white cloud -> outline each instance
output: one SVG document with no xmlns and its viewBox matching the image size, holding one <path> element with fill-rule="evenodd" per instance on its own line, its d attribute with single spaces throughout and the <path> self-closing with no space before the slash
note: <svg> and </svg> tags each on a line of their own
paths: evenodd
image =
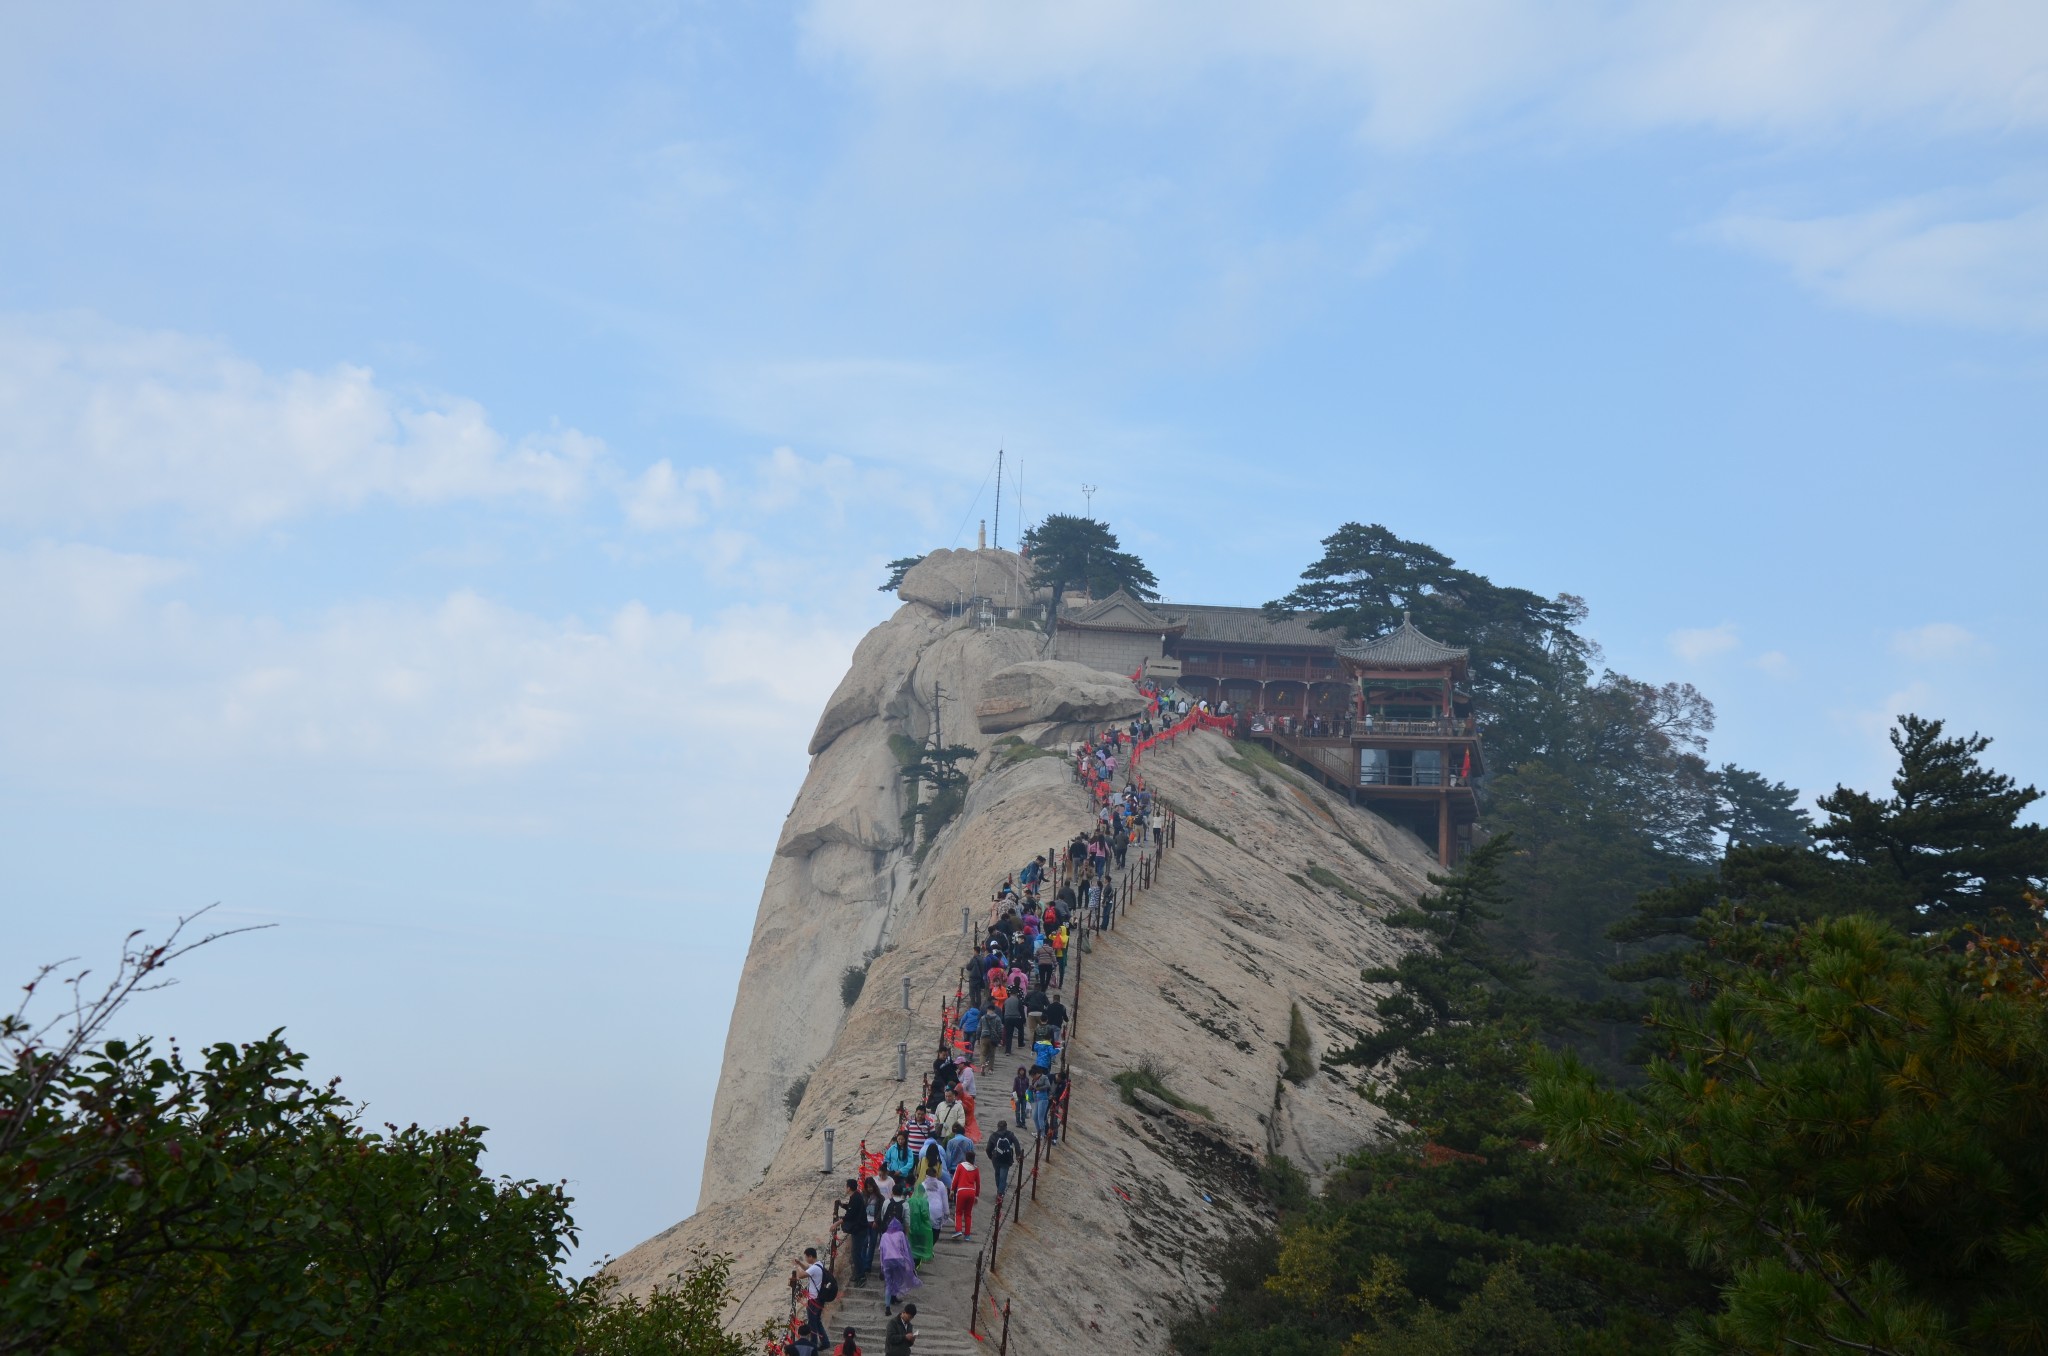
<svg viewBox="0 0 2048 1356">
<path fill-rule="evenodd" d="M 1738 648 L 1740 644 L 1736 626 L 1731 622 L 1708 628 L 1680 629 L 1667 636 L 1667 643 L 1675 655 L 1689 663 L 1696 663 Z"/>
<path fill-rule="evenodd" d="M 506 812 L 532 816 L 572 798 L 578 812 L 631 810 L 618 790 L 596 795 L 578 777 L 653 777 L 673 805 L 698 804 L 737 834 L 759 836 L 744 816 L 763 813 L 759 797 L 786 792 L 789 758 L 731 759 L 732 738 L 769 750 L 798 749 L 858 639 L 860 623 L 772 606 L 730 608 L 702 619 L 630 602 L 594 620 L 537 616 L 464 589 L 428 603 L 370 602 L 334 607 L 305 621 L 201 612 L 176 595 L 188 572 L 179 562 L 73 546 L 44 546 L 0 556 L 0 633 L 10 637 L 0 675 L 0 761 L 41 785 L 104 779 L 181 795 L 195 787 L 260 781 L 281 799 L 316 799 L 353 778 L 402 782 L 398 809 L 439 813 L 486 788 L 520 786 Z"/>
<path fill-rule="evenodd" d="M 1968 201 L 1971 196 L 1949 193 L 1908 198 L 1853 213 L 1800 219 L 1768 214 L 1730 214 L 1703 234 L 1786 266 L 1801 284 L 1847 306 L 1882 314 L 1996 328 L 2048 329 L 2048 202 L 1988 209 Z"/>
<path fill-rule="evenodd" d="M 1797 669 L 1788 656 L 1782 651 L 1773 650 L 1758 655 L 1753 662 L 1755 666 L 1772 678 L 1785 679 L 1796 676 Z"/>
<path fill-rule="evenodd" d="M 695 526 L 703 521 L 707 505 L 714 506 L 724 499 L 725 483 L 717 471 L 700 466 L 678 473 L 672 463 L 664 457 L 623 489 L 622 499 L 629 524 L 638 530 L 651 531 Z"/>
<path fill-rule="evenodd" d="M 380 384 L 368 368 L 341 364 L 328 372 L 272 372 L 215 344 L 176 333 L 137 331 L 78 316 L 0 318 L 0 516 L 20 522 L 104 520 L 152 508 L 177 508 L 209 522 L 252 528 L 316 510 L 353 508 L 376 498 L 417 505 L 512 497 L 557 504 L 580 496 L 604 450 L 600 441 L 569 428 L 508 439 L 496 430 L 475 401 L 440 395 L 403 396 Z"/>
<path fill-rule="evenodd" d="M 1381 145 L 1413 148 L 1496 121 L 1535 120 L 1607 130 L 1705 126 L 1775 135 L 1822 135 L 1852 124 L 1884 122 L 1926 131 L 2004 130 L 2048 124 L 2048 8 L 2023 0 L 1453 0 L 1426 5 L 1278 0 L 1254 8 L 1208 0 L 1060 0 L 1024 7 L 983 0 L 814 0 L 803 23 L 812 51 L 848 61 L 887 84 L 950 83 L 985 91 L 1043 86 L 1084 88 L 1093 96 L 1151 101 L 1170 88 L 1206 89 L 1228 71 L 1280 72 L 1296 95 L 1306 86 L 1361 107 L 1363 135 Z"/>
<path fill-rule="evenodd" d="M 1936 622 L 1894 633 L 1890 641 L 1893 652 L 1910 660 L 1925 662 L 1955 659 L 1978 653 L 1984 648 L 1980 639 L 1968 629 L 1954 623 Z"/>
</svg>

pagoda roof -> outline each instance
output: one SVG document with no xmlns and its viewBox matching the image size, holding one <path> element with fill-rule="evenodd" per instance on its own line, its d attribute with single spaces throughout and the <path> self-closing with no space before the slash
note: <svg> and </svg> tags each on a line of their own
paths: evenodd
<svg viewBox="0 0 2048 1356">
<path fill-rule="evenodd" d="M 1185 640 L 1224 644 L 1291 646 L 1331 650 L 1336 648 L 1336 637 L 1332 632 L 1313 629 L 1304 614 L 1291 614 L 1278 621 L 1269 618 L 1260 607 L 1174 605 L 1186 625 Z"/>
<path fill-rule="evenodd" d="M 1401 627 L 1383 636 L 1338 647 L 1339 656 L 1357 665 L 1368 668 L 1437 668 L 1462 665 L 1469 659 L 1469 648 L 1448 646 L 1427 636 L 1415 628 L 1404 611 Z"/>
<path fill-rule="evenodd" d="M 1092 602 L 1072 613 L 1061 616 L 1058 622 L 1059 627 L 1155 633 L 1175 633 L 1183 627 L 1182 619 L 1159 614 L 1121 588 L 1105 598 Z"/>
</svg>

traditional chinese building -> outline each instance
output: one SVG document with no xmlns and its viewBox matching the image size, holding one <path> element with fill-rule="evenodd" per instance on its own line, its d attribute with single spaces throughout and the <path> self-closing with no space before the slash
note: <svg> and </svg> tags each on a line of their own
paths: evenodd
<svg viewBox="0 0 2048 1356">
<path fill-rule="evenodd" d="M 1320 714 L 1332 728 L 1351 710 L 1353 686 L 1337 655 L 1337 635 L 1311 628 L 1303 618 L 1270 619 L 1259 608 L 1142 603 L 1120 590 L 1106 598 L 1082 605 L 1058 618 L 1054 655 L 1110 672 L 1138 673 L 1172 682 L 1195 698 L 1232 711 L 1285 714 L 1304 721 Z"/>
<path fill-rule="evenodd" d="M 1448 866 L 1463 852 L 1478 814 L 1473 782 L 1485 770 L 1469 694 L 1469 652 L 1422 635 L 1408 619 L 1386 636 L 1349 644 L 1295 616 L 1275 620 L 1257 608 L 1143 603 L 1120 591 L 1061 613 L 1054 635 L 1053 655 L 1112 672 L 1144 675 L 1173 684 L 1214 708 L 1242 715 L 1244 734 L 1273 747 L 1332 787 L 1411 828 L 1436 848 L 1440 862 Z"/>
<path fill-rule="evenodd" d="M 1357 686 L 1356 713 L 1349 739 L 1355 796 L 1379 812 L 1435 839 L 1440 863 L 1450 865 L 1469 842 L 1470 828 L 1478 820 L 1474 780 L 1485 771 L 1469 690 L 1469 650 L 1443 644 L 1417 631 L 1404 613 L 1401 627 L 1384 636 L 1340 646 L 1336 653 Z"/>
</svg>

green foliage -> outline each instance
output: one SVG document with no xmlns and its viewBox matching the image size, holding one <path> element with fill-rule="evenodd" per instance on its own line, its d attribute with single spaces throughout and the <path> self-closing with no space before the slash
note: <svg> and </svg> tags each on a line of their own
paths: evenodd
<svg viewBox="0 0 2048 1356">
<path fill-rule="evenodd" d="M 793 1119 L 801 1104 L 807 1090 L 810 1074 L 807 1072 L 793 1080 L 785 1092 L 784 1100 L 787 1118 Z"/>
<path fill-rule="evenodd" d="M 1943 737 L 1943 722 L 1903 715 L 1890 735 L 1901 764 L 1892 781 L 1893 796 L 1881 799 L 1842 787 L 1817 802 L 1824 818 L 1814 834 L 1824 847 L 1891 888 L 1912 930 L 1935 930 L 1972 923 L 1987 924 L 2022 911 L 2024 894 L 2048 887 L 2048 830 L 2017 820 L 2043 793 L 1984 767 L 1978 759 L 1992 741 L 1979 735 Z"/>
<path fill-rule="evenodd" d="M 1114 1074 L 1112 1080 L 1119 1089 L 1121 1100 L 1128 1105 L 1137 1105 L 1135 1092 L 1141 1090 L 1176 1108 L 1213 1120 L 1213 1112 L 1206 1106 L 1192 1101 L 1173 1091 L 1166 1082 L 1167 1071 L 1148 1056 L 1140 1060 L 1138 1067 Z"/>
<path fill-rule="evenodd" d="M 1305 1083 L 1316 1073 L 1316 1067 L 1312 1057 L 1310 1033 L 1298 1003 L 1290 1003 L 1289 1036 L 1283 1050 L 1283 1076 L 1297 1085 Z"/>
<path fill-rule="evenodd" d="M 1565 594 L 1549 599 L 1525 590 L 1498 586 L 1423 543 L 1402 540 L 1383 526 L 1348 523 L 1323 540 L 1324 556 L 1304 570 L 1301 585 L 1266 607 L 1270 615 L 1312 613 L 1312 625 L 1355 637 L 1380 635 L 1397 628 L 1405 611 L 1419 629 L 1444 642 L 1471 647 L 1472 691 L 1485 734 L 1501 765 L 1510 766 L 1549 750 L 1558 738 L 1557 721 L 1566 698 L 1586 681 L 1594 649 L 1575 629 L 1586 616 L 1583 601 Z"/>
<path fill-rule="evenodd" d="M 1053 750 L 1039 747 L 1014 736 L 1006 736 L 995 741 L 992 747 L 998 767 L 1006 767 L 1040 758 L 1062 758 L 1061 754 Z"/>
<path fill-rule="evenodd" d="M 1307 864 L 1307 873 L 1309 878 L 1324 887 L 1336 891 L 1345 897 L 1359 904 L 1368 904 L 1372 902 L 1370 897 L 1348 883 L 1328 869 L 1312 862 Z"/>
<path fill-rule="evenodd" d="M 1617 939 L 1651 948 L 1613 971 L 1618 978 L 1647 984 L 1650 995 L 1668 994 L 1692 951 L 1706 939 L 1711 916 L 1792 925 L 1855 913 L 1877 918 L 1906 933 L 1939 935 L 1962 925 L 1998 928 L 2028 894 L 2048 883 L 2048 839 L 2038 827 L 2016 822 L 2040 794 L 1982 766 L 1979 756 L 1991 742 L 1978 736 L 1944 739 L 1941 723 L 1906 714 L 1891 735 L 1901 760 L 1889 797 L 1881 799 L 1841 787 L 1820 802 L 1826 818 L 1815 828 L 1813 844 L 1732 843 L 1711 875 L 1679 880 L 1644 894 L 1610 932 Z"/>
<path fill-rule="evenodd" d="M 602 1275 L 580 1288 L 575 1356 L 743 1356 L 763 1350 L 778 1328 L 773 1322 L 764 1323 L 758 1331 L 742 1335 L 729 1333 L 722 1327 L 722 1313 L 732 1304 L 731 1256 L 698 1252 L 687 1268 L 643 1298 L 620 1292 L 614 1278 Z"/>
<path fill-rule="evenodd" d="M 1721 825 L 1729 847 L 1768 846 L 1807 846 L 1813 838 L 1811 817 L 1797 805 L 1800 792 L 1784 783 L 1771 781 L 1761 774 L 1726 763 L 1714 772 L 1714 791 L 1720 806 Z"/>
<path fill-rule="evenodd" d="M 907 573 L 924 559 L 924 556 L 908 556 L 889 561 L 886 567 L 889 572 L 883 584 L 878 587 L 878 591 L 895 592 L 900 588 Z"/>
<path fill-rule="evenodd" d="M 1361 978 L 1393 988 L 1376 1006 L 1381 1027 L 1331 1062 L 1361 1063 L 1401 1078 L 1366 1093 L 1411 1128 L 1393 1143 L 1359 1152 L 1330 1180 L 1321 1199 L 1284 1220 L 1271 1250 L 1241 1246 L 1225 1261 L 1223 1294 L 1214 1312 L 1176 1326 L 1175 1345 L 1190 1356 L 1243 1356 L 1271 1352 L 1663 1352 L 1681 1315 L 1711 1301 L 1713 1277 L 1690 1270 L 1675 1230 L 1657 1220 L 1645 1190 L 1560 1165 L 1542 1152 L 1526 1094 L 1526 1068 L 1542 1018 L 1556 1019 L 1554 1008 L 1528 990 L 1528 967 L 1503 955 L 1490 935 L 1504 910 L 1503 866 L 1516 850 L 1512 840 L 1496 837 L 1484 844 L 1415 906 L 1387 920 L 1420 931 L 1429 944 Z"/>
<path fill-rule="evenodd" d="M 1104 522 L 1080 515 L 1052 514 L 1024 532 L 1021 545 L 1034 565 L 1033 586 L 1052 589 L 1051 616 L 1057 617 L 1061 598 L 1067 588 L 1081 584 L 1098 599 L 1120 589 L 1141 600 L 1157 599 L 1157 579 L 1136 555 L 1120 551 L 1120 541 Z"/>
<path fill-rule="evenodd" d="M 1308 1209 L 1314 1198 L 1307 1178 L 1286 1155 L 1268 1155 L 1261 1165 L 1259 1177 L 1261 1188 L 1278 1211 L 1290 1212 Z"/>
<path fill-rule="evenodd" d="M 1387 925 L 1419 931 L 1427 945 L 1407 951 L 1396 964 L 1364 971 L 1364 982 L 1394 986 L 1374 1004 L 1379 1026 L 1328 1062 L 1386 1069 L 1400 1061 L 1400 1082 L 1369 1094 L 1374 1101 L 1433 1140 L 1463 1151 L 1477 1151 L 1491 1140 L 1520 1133 L 1519 1073 L 1543 1005 L 1527 993 L 1528 965 L 1503 956 L 1488 935 L 1488 926 L 1499 918 L 1503 895 L 1502 864 L 1514 849 L 1512 838 L 1498 835 L 1480 846 L 1452 874 L 1429 877 L 1436 888 L 1409 909 L 1388 914 Z"/>
<path fill-rule="evenodd" d="M 956 745 L 934 748 L 903 740 L 908 749 L 899 749 L 895 741 L 902 736 L 892 736 L 891 746 L 903 763 L 901 777 L 912 785 L 912 798 L 902 817 L 906 835 L 915 835 L 921 822 L 923 832 L 916 859 L 920 864 L 938 835 L 964 807 L 968 773 L 957 765 L 972 761 L 979 755 L 972 746 Z M 934 787 L 929 800 L 919 800 L 917 792 L 920 783 Z"/>
<path fill-rule="evenodd" d="M 2048 991 L 2031 961 L 2010 984 L 1985 954 L 1925 946 L 1868 917 L 1829 919 L 1786 930 L 1715 913 L 1706 920 L 1711 948 L 1694 963 L 1713 994 L 1704 1004 L 1668 999 L 1655 1006 L 1651 1031 L 1660 1049 L 1647 1086 L 1632 1095 L 1606 1087 L 1571 1056 L 1544 1057 L 1535 1086 L 1536 1107 L 1554 1143 L 1574 1161 L 1651 1189 L 1699 1258 L 1730 1270 L 1723 1309 L 1691 1335 L 1689 1348 L 1702 1351 L 2038 1352 L 2048 1346 L 2048 1313 L 2039 1300 L 2048 1216 Z"/>
<path fill-rule="evenodd" d="M 601 1281 L 569 1282 L 560 1271 L 576 1233 L 559 1185 L 490 1177 L 482 1171 L 483 1127 L 366 1129 L 336 1088 L 305 1079 L 305 1059 L 274 1032 L 259 1041 L 208 1046 L 195 1063 L 148 1040 L 109 1039 L 104 1033 L 134 994 L 162 985 L 168 964 L 215 937 L 181 943 L 184 923 L 163 944 L 129 943 L 112 979 L 97 992 L 46 967 L 0 1028 L 0 1352 L 187 1354 L 486 1351 L 508 1353 L 653 1350 L 722 1356 L 743 1349 L 708 1340 L 728 1299 L 723 1268 L 683 1279 L 711 1326 L 671 1322 L 668 1308 L 633 1321 L 654 1345 L 585 1345 L 588 1336 L 630 1329 Z M 54 978 L 72 990 L 58 1019 L 32 1024 L 29 1003 Z"/>
<path fill-rule="evenodd" d="M 852 1007 L 863 990 L 870 964 L 865 964 L 848 966 L 843 972 L 840 983 L 840 989 L 843 1005 L 848 1008 Z"/>
</svg>

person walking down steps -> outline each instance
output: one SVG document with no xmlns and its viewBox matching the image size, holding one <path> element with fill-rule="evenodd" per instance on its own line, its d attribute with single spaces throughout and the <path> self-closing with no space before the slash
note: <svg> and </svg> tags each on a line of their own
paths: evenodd
<svg viewBox="0 0 2048 1356">
<path fill-rule="evenodd" d="M 973 1149 L 969 1147 L 954 1168 L 951 1181 L 953 1214 L 955 1225 L 952 1235 L 953 1240 L 973 1240 L 972 1217 L 979 1193 L 979 1173 Z"/>
</svg>

